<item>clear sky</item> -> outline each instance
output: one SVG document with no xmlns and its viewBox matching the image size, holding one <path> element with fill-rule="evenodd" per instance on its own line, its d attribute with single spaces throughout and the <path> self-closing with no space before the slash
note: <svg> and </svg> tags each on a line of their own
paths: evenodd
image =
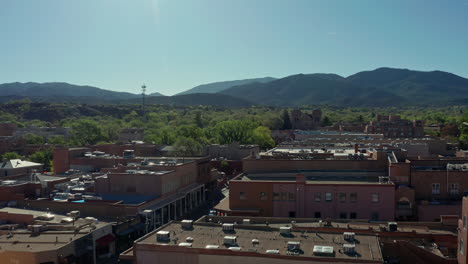
<svg viewBox="0 0 468 264">
<path fill-rule="evenodd" d="M 149 93 L 158 92 L 169 95 L 209 82 L 270 76 L 279 77 L 300 73 L 331 72 L 346 76 L 362 70 L 369 70 L 384 66 L 425 70 L 442 70 L 468 77 L 468 0 L 322 0 L 92 0 L 0 0 L 0 83 L 19 81 L 51 82 L 58 81 L 95 86 L 106 89 L 138 93 L 141 84 L 146 83 Z"/>
</svg>

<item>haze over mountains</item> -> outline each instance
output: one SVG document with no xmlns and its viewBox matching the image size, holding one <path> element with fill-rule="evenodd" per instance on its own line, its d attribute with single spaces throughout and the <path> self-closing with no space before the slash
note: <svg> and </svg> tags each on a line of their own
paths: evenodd
<svg viewBox="0 0 468 264">
<path fill-rule="evenodd" d="M 468 79 L 447 72 L 437 71 L 426 72 L 403 69 L 385 68 L 381 68 L 371 71 L 363 71 L 347 77 L 343 77 L 335 74 L 297 74 L 278 79 L 270 77 L 212 83 L 197 86 L 174 96 L 163 96 L 157 92 L 147 96 L 147 103 L 182 105 L 210 105 L 222 107 L 242 107 L 251 105 L 294 106 L 325 104 L 339 106 L 394 106 L 410 104 L 415 105 L 427 105 L 468 104 Z M 141 103 L 141 95 L 123 92 L 117 92 L 90 86 L 81 86 L 64 83 L 9 83 L 0 85 L 0 101 L 3 102 L 14 99 L 29 98 L 35 101 L 94 103 Z"/>
</svg>

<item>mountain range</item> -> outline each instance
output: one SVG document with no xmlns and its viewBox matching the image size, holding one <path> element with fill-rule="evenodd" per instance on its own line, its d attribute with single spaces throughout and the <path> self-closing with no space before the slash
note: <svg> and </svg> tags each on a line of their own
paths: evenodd
<svg viewBox="0 0 468 264">
<path fill-rule="evenodd" d="M 335 74 L 316 73 L 312 74 L 297 74 L 278 79 L 270 77 L 220 82 L 200 85 L 173 96 L 164 96 L 159 93 L 154 93 L 147 96 L 147 103 L 178 105 L 210 105 L 220 107 L 242 107 L 252 105 L 289 106 L 314 105 L 325 104 L 339 106 L 384 106 L 468 104 L 468 79 L 447 72 L 439 71 L 424 72 L 405 69 L 385 68 L 380 68 L 370 71 L 364 71 L 345 77 Z M 65 83 L 29 83 L 14 83 L 0 84 L 0 102 L 19 99 L 28 98 L 34 101 L 71 102 L 93 104 L 109 103 L 130 104 L 141 103 L 141 95 L 129 93 L 106 90 L 90 86 L 82 86 Z"/>
<path fill-rule="evenodd" d="M 178 95 L 198 93 L 217 93 L 234 86 L 255 83 L 264 83 L 276 80 L 276 78 L 270 77 L 265 77 L 263 78 L 259 78 L 239 80 L 227 81 L 210 83 L 208 84 L 203 84 L 177 94 Z"/>
</svg>

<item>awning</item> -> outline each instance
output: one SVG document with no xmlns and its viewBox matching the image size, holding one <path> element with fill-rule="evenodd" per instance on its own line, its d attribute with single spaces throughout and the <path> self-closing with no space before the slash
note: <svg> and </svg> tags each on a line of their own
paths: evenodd
<svg viewBox="0 0 468 264">
<path fill-rule="evenodd" d="M 112 234 L 108 234 L 96 240 L 96 244 L 99 246 L 106 246 L 113 242 L 115 239 L 114 235 Z"/>
</svg>

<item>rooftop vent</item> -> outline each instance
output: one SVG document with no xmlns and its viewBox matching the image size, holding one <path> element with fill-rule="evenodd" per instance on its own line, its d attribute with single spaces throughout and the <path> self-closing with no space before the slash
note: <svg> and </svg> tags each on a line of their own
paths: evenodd
<svg viewBox="0 0 468 264">
<path fill-rule="evenodd" d="M 344 240 L 351 241 L 353 241 L 355 237 L 355 233 L 353 232 L 344 232 L 343 235 Z"/>
<path fill-rule="evenodd" d="M 354 254 L 355 252 L 355 244 L 345 244 L 344 243 L 343 248 L 344 253 L 350 254 Z"/>
<path fill-rule="evenodd" d="M 251 220 L 249 219 L 243 219 L 243 222 L 241 222 L 245 225 L 250 225 L 251 224 Z"/>
<path fill-rule="evenodd" d="M 165 231 L 161 230 L 163 231 L 158 231 L 156 234 L 157 241 L 160 242 L 169 242 L 170 240 L 170 233 L 169 231 Z"/>
<path fill-rule="evenodd" d="M 195 239 L 191 237 L 187 237 L 186 240 L 186 242 L 188 242 L 192 243 L 194 240 Z"/>
<path fill-rule="evenodd" d="M 205 248 L 208 249 L 218 249 L 219 247 L 219 245 L 206 245 Z"/>
<path fill-rule="evenodd" d="M 287 244 L 288 251 L 296 251 L 300 249 L 300 242 L 296 241 L 289 241 Z"/>
<path fill-rule="evenodd" d="M 193 227 L 193 220 L 182 220 L 181 223 L 181 227 L 186 230 L 194 228 Z"/>
<path fill-rule="evenodd" d="M 237 245 L 237 237 L 235 236 L 224 236 L 224 244 L 226 245 L 230 245 L 234 246 Z"/>
<path fill-rule="evenodd" d="M 313 254 L 317 256 L 333 256 L 334 252 L 334 248 L 330 246 L 325 246 L 316 245 L 313 249 Z"/>
<path fill-rule="evenodd" d="M 95 218 L 93 217 L 85 217 L 85 219 L 84 219 L 87 224 L 95 224 L 99 221 Z"/>
<path fill-rule="evenodd" d="M 239 251 L 242 249 L 239 247 L 230 247 L 227 249 L 234 251 Z"/>
<path fill-rule="evenodd" d="M 291 233 L 292 228 L 287 226 L 283 226 L 285 227 L 280 227 L 280 234 L 283 235 L 290 235 Z"/>
<path fill-rule="evenodd" d="M 394 232 L 398 230 L 398 223 L 394 222 L 389 222 L 388 225 L 388 230 L 392 232 Z"/>
<path fill-rule="evenodd" d="M 267 249 L 265 253 L 268 254 L 280 254 L 280 251 L 277 249 Z"/>
<path fill-rule="evenodd" d="M 259 243 L 260 243 L 258 239 L 252 239 L 252 245 L 255 246 L 259 245 Z"/>
<path fill-rule="evenodd" d="M 228 223 L 224 223 L 222 226 L 222 230 L 225 232 L 230 232 L 234 231 L 234 224 Z"/>
</svg>

